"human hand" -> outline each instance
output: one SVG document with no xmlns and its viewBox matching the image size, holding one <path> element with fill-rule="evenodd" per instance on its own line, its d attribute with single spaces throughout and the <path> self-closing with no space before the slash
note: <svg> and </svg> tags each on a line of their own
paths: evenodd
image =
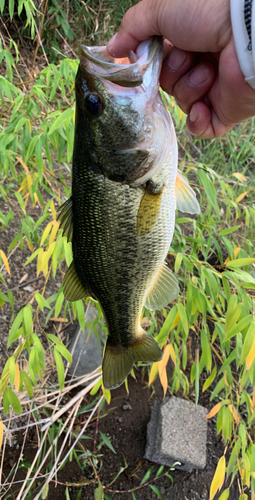
<svg viewBox="0 0 255 500">
<path fill-rule="evenodd" d="M 120 30 L 108 44 L 107 48 L 111 55 L 117 57 L 126 56 L 130 50 L 135 50 L 140 41 L 147 39 L 154 35 L 163 35 L 170 43 L 165 42 L 165 56 L 160 77 L 160 82 L 162 89 L 174 96 L 179 106 L 187 115 L 187 128 L 194 135 L 205 138 L 212 138 L 220 136 L 233 127 L 233 125 L 255 115 L 255 92 L 245 80 L 238 61 L 231 26 L 229 0 L 143 0 L 125 13 Z"/>
</svg>

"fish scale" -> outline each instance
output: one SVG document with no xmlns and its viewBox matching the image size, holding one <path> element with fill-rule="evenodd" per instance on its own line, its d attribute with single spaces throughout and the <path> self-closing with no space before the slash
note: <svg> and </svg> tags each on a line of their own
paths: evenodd
<svg viewBox="0 0 255 500">
<path fill-rule="evenodd" d="M 73 163 L 72 196 L 60 209 L 59 219 L 63 234 L 72 240 L 73 260 L 64 279 L 64 294 L 67 299 L 73 301 L 89 296 L 98 300 L 103 311 L 108 330 L 108 336 L 103 359 L 103 381 L 105 388 L 114 388 L 121 384 L 131 370 L 135 361 L 159 361 L 163 355 L 155 339 L 141 328 L 140 321 L 143 306 L 153 310 L 166 306 L 177 296 L 179 289 L 177 281 L 164 261 L 173 236 L 176 207 L 198 214 L 199 208 L 194 193 L 177 169 L 177 149 L 175 133 L 170 116 L 165 109 L 158 93 L 158 83 L 152 68 L 159 73 L 162 62 L 162 40 L 156 37 L 139 48 L 140 59 L 130 66 L 110 64 L 110 69 L 98 56 L 105 57 L 105 48 L 83 48 L 83 55 L 76 79 L 76 119 Z M 146 76 L 144 87 L 136 76 L 137 68 L 140 68 L 140 75 L 150 74 L 155 88 L 150 88 L 150 79 Z M 168 129 L 169 142 L 164 141 Z M 104 82 L 102 71 L 106 71 Z"/>
</svg>

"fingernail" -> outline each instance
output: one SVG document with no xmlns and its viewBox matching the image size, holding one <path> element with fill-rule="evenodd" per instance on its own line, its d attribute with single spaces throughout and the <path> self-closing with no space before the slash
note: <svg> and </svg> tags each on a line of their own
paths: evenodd
<svg viewBox="0 0 255 500">
<path fill-rule="evenodd" d="M 171 70 L 175 71 L 181 68 L 185 62 L 187 58 L 186 53 L 179 49 L 175 48 L 173 48 L 170 53 L 169 57 L 168 58 L 167 64 Z"/>
<path fill-rule="evenodd" d="M 198 118 L 199 116 L 199 114 L 196 108 L 196 105 L 193 105 L 190 112 L 189 116 L 190 122 L 194 123 Z"/>
<path fill-rule="evenodd" d="M 107 45 L 107 50 L 111 48 L 114 43 L 118 33 L 116 33 L 109 41 Z"/>
<path fill-rule="evenodd" d="M 190 76 L 190 80 L 192 84 L 197 86 L 200 85 L 205 82 L 208 78 L 209 74 L 209 70 L 207 66 L 202 64 L 201 64 L 191 72 Z"/>
</svg>

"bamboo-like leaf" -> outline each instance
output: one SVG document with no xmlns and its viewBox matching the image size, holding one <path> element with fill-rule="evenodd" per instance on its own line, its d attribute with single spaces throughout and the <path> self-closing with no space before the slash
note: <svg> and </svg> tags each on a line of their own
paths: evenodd
<svg viewBox="0 0 255 500">
<path fill-rule="evenodd" d="M 246 181 L 247 179 L 242 173 L 236 172 L 232 174 L 234 176 L 240 180 L 242 181 Z"/>
<path fill-rule="evenodd" d="M 213 500 L 218 490 L 219 492 L 224 482 L 225 476 L 225 471 L 226 465 L 225 456 L 223 455 L 220 459 L 217 466 L 211 485 L 210 490 L 210 500 Z"/>
<path fill-rule="evenodd" d="M 15 363 L 15 377 L 14 384 L 16 391 L 17 392 L 18 392 L 20 383 L 20 374 L 19 367 L 18 363 Z"/>
<path fill-rule="evenodd" d="M 208 419 L 211 418 L 216 415 L 222 406 L 222 402 L 218 403 L 210 410 L 211 411 L 207 414 L 206 418 Z"/>
<path fill-rule="evenodd" d="M 186 335 L 187 337 L 189 332 L 189 328 L 188 321 L 186 311 L 182 303 L 179 303 L 177 307 L 178 307 L 178 310 L 182 324 L 184 331 Z"/>
<path fill-rule="evenodd" d="M 140 486 L 141 486 L 146 483 L 149 479 L 151 475 L 152 469 L 152 468 L 151 466 L 145 474 L 140 484 Z"/>
<path fill-rule="evenodd" d="M 227 267 L 231 269 L 234 269 L 242 267 L 248 265 L 252 264 L 255 262 L 255 258 L 240 258 L 242 259 L 231 260 L 228 264 L 227 262 Z"/>
<path fill-rule="evenodd" d="M 0 255 L 4 263 L 6 269 L 9 275 L 11 276 L 9 264 L 8 260 L 4 252 L 0 249 Z"/>
<path fill-rule="evenodd" d="M 158 370 L 159 362 L 154 362 L 152 365 L 150 372 L 149 381 L 149 385 L 151 385 L 153 383 L 157 376 L 158 372 Z"/>
<path fill-rule="evenodd" d="M 55 347 L 68 362 L 71 366 L 72 362 L 72 356 L 70 352 L 68 350 L 64 345 L 58 345 L 58 343 Z"/>
<path fill-rule="evenodd" d="M 149 485 L 150 487 L 154 492 L 155 494 L 156 492 L 157 497 L 161 500 L 162 500 L 162 497 L 160 492 L 156 486 L 152 484 Z"/>
<path fill-rule="evenodd" d="M 236 408 L 235 408 L 231 403 L 228 407 L 233 416 L 234 419 L 238 426 L 240 423 L 240 419 L 237 412 Z"/>
<path fill-rule="evenodd" d="M 217 368 L 215 365 L 214 367 L 211 374 L 204 383 L 202 391 L 203 392 L 208 389 L 208 388 L 214 380 L 217 373 Z"/>
<path fill-rule="evenodd" d="M 236 198 L 235 203 L 238 203 L 243 200 L 243 198 L 251 191 L 250 189 L 242 193 Z"/>
<path fill-rule="evenodd" d="M 230 339 L 234 336 L 239 332 L 243 331 L 252 321 L 253 320 L 253 316 L 250 314 L 243 318 L 226 334 L 224 339 L 223 342 L 225 342 Z"/>
<path fill-rule="evenodd" d="M 8 394 L 8 399 L 10 403 L 13 408 L 14 412 L 18 415 L 22 414 L 22 407 L 19 400 L 11 388 L 7 387 L 6 390 L 6 391 Z"/>
<path fill-rule="evenodd" d="M 159 376 L 161 384 L 163 388 L 164 396 L 164 398 L 167 390 L 168 384 L 166 369 L 165 367 L 162 371 L 159 371 Z"/>
<path fill-rule="evenodd" d="M 111 399 L 111 391 L 107 389 L 106 390 L 102 384 L 103 393 L 105 398 L 105 399 L 108 405 L 109 403 L 110 405 Z"/>
<path fill-rule="evenodd" d="M 15 378 L 15 357 L 13 356 L 12 355 L 9 359 L 9 377 L 12 388 L 14 386 Z"/>
<path fill-rule="evenodd" d="M 54 349 L 54 356 L 56 364 L 58 376 L 58 379 L 61 392 L 64 386 L 65 377 L 64 372 L 64 367 L 61 355 L 60 354 L 57 349 L 57 346 L 55 346 Z"/>
<path fill-rule="evenodd" d="M 115 454 L 116 454 L 116 452 L 113 446 L 108 438 L 104 433 L 99 430 L 99 432 L 101 436 L 102 439 L 108 448 Z"/>
<path fill-rule="evenodd" d="M 224 490 L 219 498 L 219 500 L 228 500 L 229 496 L 229 488 L 228 488 Z"/>
<path fill-rule="evenodd" d="M 4 430 L 2 421 L 0 419 L 0 450 L 1 450 L 3 439 L 3 432 Z"/>
</svg>

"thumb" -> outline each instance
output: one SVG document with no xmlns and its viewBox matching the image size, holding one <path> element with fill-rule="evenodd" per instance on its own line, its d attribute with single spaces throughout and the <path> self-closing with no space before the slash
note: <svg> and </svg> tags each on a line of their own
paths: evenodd
<svg viewBox="0 0 255 500">
<path fill-rule="evenodd" d="M 122 57 L 128 54 L 130 50 L 134 51 L 140 42 L 149 38 L 154 35 L 162 35 L 170 41 L 175 46 L 183 50 L 202 52 L 217 52 L 222 50 L 230 39 L 231 33 L 230 9 L 229 0 L 187 0 L 143 0 L 127 11 L 123 18 L 119 32 L 108 42 L 107 49 L 110 54 L 115 57 Z"/>
</svg>

